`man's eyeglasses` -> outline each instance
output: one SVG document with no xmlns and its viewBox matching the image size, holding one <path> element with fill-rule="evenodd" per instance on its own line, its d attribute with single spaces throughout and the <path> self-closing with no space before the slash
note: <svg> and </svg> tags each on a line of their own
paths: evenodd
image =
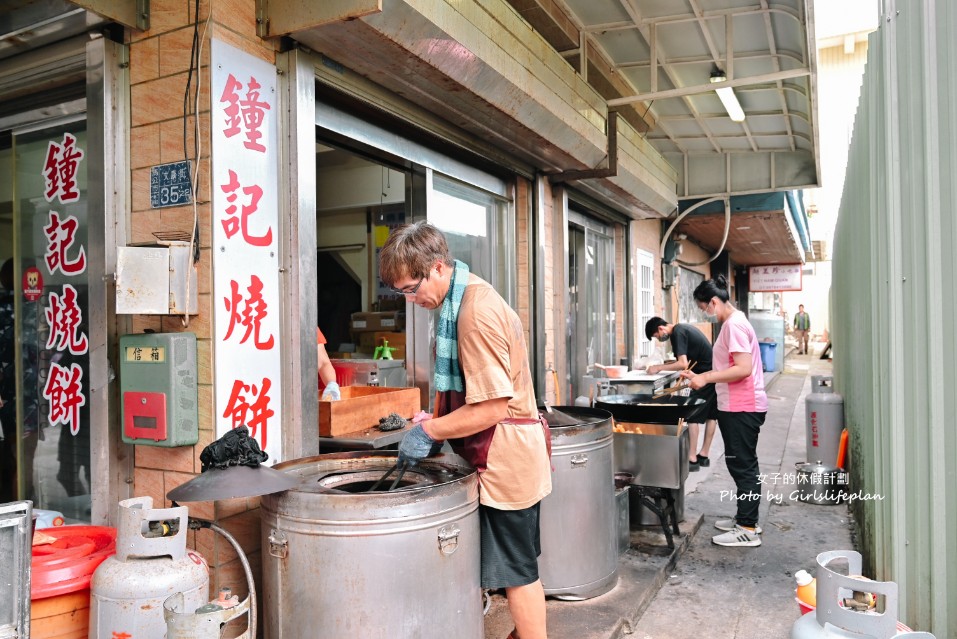
<svg viewBox="0 0 957 639">
<path fill-rule="evenodd" d="M 398 289 L 390 286 L 390 289 L 395 293 L 399 295 L 408 296 L 414 296 L 424 280 L 428 278 L 428 275 L 421 278 L 412 288 L 402 289 Z"/>
</svg>

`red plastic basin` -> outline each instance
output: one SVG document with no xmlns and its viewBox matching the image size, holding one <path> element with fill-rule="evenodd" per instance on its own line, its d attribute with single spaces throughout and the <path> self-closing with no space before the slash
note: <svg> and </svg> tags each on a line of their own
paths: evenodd
<svg viewBox="0 0 957 639">
<path fill-rule="evenodd" d="M 33 547 L 31 566 L 31 599 L 40 599 L 73 592 L 89 588 L 94 570 L 107 558 L 115 553 L 116 537 L 116 529 L 111 527 L 89 526 L 62 526 L 42 529 L 43 534 L 56 538 L 56 542 Z"/>
</svg>

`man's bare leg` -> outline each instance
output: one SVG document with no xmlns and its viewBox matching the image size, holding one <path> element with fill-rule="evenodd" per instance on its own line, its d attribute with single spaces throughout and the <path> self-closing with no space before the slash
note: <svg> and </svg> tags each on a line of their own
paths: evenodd
<svg viewBox="0 0 957 639">
<path fill-rule="evenodd" d="M 515 639 L 547 639 L 546 628 L 546 612 L 544 591 L 540 579 L 534 583 L 522 586 L 506 588 L 506 594 L 511 615 L 515 625 L 515 630 L 512 634 Z"/>
</svg>

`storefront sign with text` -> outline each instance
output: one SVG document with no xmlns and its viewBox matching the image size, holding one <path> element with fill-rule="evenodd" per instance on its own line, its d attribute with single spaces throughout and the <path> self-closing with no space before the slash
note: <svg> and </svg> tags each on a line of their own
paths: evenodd
<svg viewBox="0 0 957 639">
<path fill-rule="evenodd" d="M 777 264 L 775 265 L 749 266 L 749 291 L 756 292 L 802 291 L 802 264 Z"/>
<path fill-rule="evenodd" d="M 280 344 L 278 131 L 277 72 L 274 66 L 216 39 L 212 40 L 212 104 L 213 280 L 216 438 L 243 424 L 269 456 L 268 465 L 280 461 L 282 438 Z"/>
</svg>

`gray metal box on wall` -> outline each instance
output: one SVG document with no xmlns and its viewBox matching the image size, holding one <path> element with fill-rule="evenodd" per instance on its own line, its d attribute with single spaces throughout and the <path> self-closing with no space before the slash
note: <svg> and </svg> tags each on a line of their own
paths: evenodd
<svg viewBox="0 0 957 639">
<path fill-rule="evenodd" d="M 198 442 L 198 373 L 196 339 L 195 333 L 149 333 L 120 335 L 120 350 L 119 373 L 122 439 L 125 443 L 169 447 L 192 445 Z"/>
<path fill-rule="evenodd" d="M 116 313 L 121 314 L 149 314 L 172 315 L 196 314 L 198 306 L 197 270 L 191 259 L 189 243 L 177 241 L 154 245 L 118 247 L 117 252 L 116 285 Z M 189 294 L 188 307 L 186 301 L 188 288 Z"/>
</svg>

